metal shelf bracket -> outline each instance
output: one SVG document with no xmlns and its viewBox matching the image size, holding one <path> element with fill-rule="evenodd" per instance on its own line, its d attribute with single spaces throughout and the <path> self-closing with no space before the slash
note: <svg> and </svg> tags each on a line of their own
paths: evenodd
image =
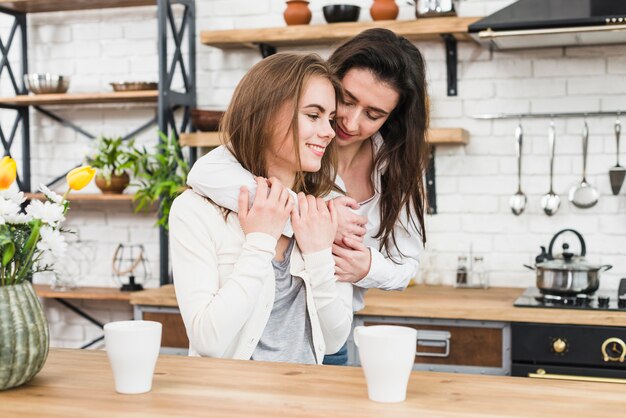
<svg viewBox="0 0 626 418">
<path fill-rule="evenodd" d="M 447 34 L 442 35 L 445 43 L 447 74 L 447 96 L 458 96 L 457 75 L 458 58 L 457 47 L 457 40 L 453 35 Z"/>
</svg>

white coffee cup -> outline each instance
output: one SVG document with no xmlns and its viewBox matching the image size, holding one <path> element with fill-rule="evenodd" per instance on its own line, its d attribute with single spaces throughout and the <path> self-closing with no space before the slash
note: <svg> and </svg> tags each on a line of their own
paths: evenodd
<svg viewBox="0 0 626 418">
<path fill-rule="evenodd" d="M 129 394 L 136 394 L 148 392 L 152 389 L 152 379 L 161 344 L 162 324 L 154 321 L 117 321 L 105 324 L 104 331 L 106 350 L 113 373 L 115 384 L 115 389 L 118 393 Z"/>
<path fill-rule="evenodd" d="M 355 344 L 358 347 L 360 362 L 366 378 L 369 400 L 386 403 L 401 402 L 406 399 L 407 386 L 414 362 L 416 351 L 417 331 L 413 328 L 398 326 L 378 325 L 374 326 L 356 326 L 353 335 Z"/>
</svg>

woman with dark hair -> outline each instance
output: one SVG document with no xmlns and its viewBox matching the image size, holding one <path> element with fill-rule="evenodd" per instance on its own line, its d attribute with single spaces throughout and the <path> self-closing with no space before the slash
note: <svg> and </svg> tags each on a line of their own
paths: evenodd
<svg viewBox="0 0 626 418">
<path fill-rule="evenodd" d="M 337 283 L 331 249 L 337 226 L 334 203 L 322 199 L 333 187 L 336 154 L 332 124 L 340 85 L 331 73 L 329 65 L 314 54 L 306 55 L 279 53 L 255 65 L 239 83 L 223 121 L 226 146 L 241 168 L 256 176 L 255 187 L 258 191 L 250 208 L 248 190 L 242 186 L 237 197 L 237 213 L 188 189 L 173 202 L 169 219 L 172 263 L 176 296 L 190 343 L 189 354 L 213 357 L 320 364 L 326 353 L 333 353 L 340 349 L 348 337 L 352 320 L 352 286 L 347 283 Z M 289 216 L 296 237 L 291 239 L 281 235 Z M 287 188 L 298 193 L 296 208 Z"/>
<path fill-rule="evenodd" d="M 386 29 L 369 29 L 347 41 L 336 50 L 327 61 L 341 81 L 343 92 L 335 118 L 336 141 L 339 149 L 337 186 L 345 191 L 348 196 L 336 198 L 335 203 L 339 216 L 339 232 L 333 245 L 338 280 L 354 284 L 353 310 L 358 311 L 364 306 L 364 293 L 369 288 L 401 291 L 418 272 L 418 253 L 426 239 L 424 220 L 426 202 L 424 177 L 428 156 L 428 151 L 425 137 L 428 125 L 428 113 L 426 101 L 425 63 L 419 50 L 406 39 Z M 188 184 L 196 191 L 226 205 L 240 184 L 251 183 L 252 177 L 241 170 L 221 147 L 197 161 L 188 177 Z M 344 364 L 348 361 L 345 345 L 335 356 L 327 356 L 325 364 Z M 229 182 L 221 185 L 215 177 L 219 173 L 228 173 Z"/>
</svg>

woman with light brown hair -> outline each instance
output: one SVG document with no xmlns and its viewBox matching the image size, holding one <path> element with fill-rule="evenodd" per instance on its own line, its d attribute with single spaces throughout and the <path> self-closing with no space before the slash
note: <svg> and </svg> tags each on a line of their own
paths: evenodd
<svg viewBox="0 0 626 418">
<path fill-rule="evenodd" d="M 281 53 L 268 58 L 254 66 L 244 77 L 236 89 L 222 125 L 227 148 L 237 162 L 255 176 L 256 195 L 250 207 L 248 189 L 240 188 L 236 214 L 189 189 L 174 201 L 169 218 L 172 261 L 176 294 L 190 343 L 190 355 L 305 363 L 321 363 L 325 354 L 337 351 L 348 337 L 352 319 L 352 285 L 336 282 L 334 261 L 331 250 L 337 227 L 337 219 L 333 203 L 321 199 L 332 189 L 335 170 L 334 132 L 331 125 L 336 110 L 336 95 L 340 87 L 326 63 L 315 54 L 302 55 Z M 290 216 L 294 238 L 281 235 Z M 288 188 L 297 193 L 297 208 Z"/>
<path fill-rule="evenodd" d="M 426 68 L 422 55 L 411 42 L 387 29 L 376 28 L 366 30 L 339 46 L 328 59 L 334 74 L 341 80 L 343 93 L 338 104 L 335 120 L 336 141 L 338 148 L 338 173 L 336 184 L 348 195 L 334 199 L 340 223 L 333 247 L 338 281 L 354 284 L 353 310 L 357 311 L 364 307 L 366 289 L 403 290 L 418 271 L 418 255 L 426 239 L 425 227 L 426 197 L 424 178 L 428 157 L 426 134 L 428 123 Z M 196 162 L 188 176 L 188 184 L 193 190 L 233 209 L 230 202 L 241 184 L 250 184 L 253 178 L 242 169 L 223 147 L 219 147 Z M 347 350 L 345 345 L 336 355 L 327 357 L 325 364 L 347 364 Z M 217 174 L 228 181 L 216 181 Z"/>
</svg>

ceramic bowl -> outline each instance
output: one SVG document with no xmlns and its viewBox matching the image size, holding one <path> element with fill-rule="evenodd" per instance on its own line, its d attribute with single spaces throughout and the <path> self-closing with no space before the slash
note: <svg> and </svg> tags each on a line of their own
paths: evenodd
<svg viewBox="0 0 626 418">
<path fill-rule="evenodd" d="M 328 5 L 323 7 L 323 14 L 325 19 L 328 23 L 347 22 L 354 22 L 358 21 L 359 16 L 361 7 L 353 5 Z"/>
</svg>

